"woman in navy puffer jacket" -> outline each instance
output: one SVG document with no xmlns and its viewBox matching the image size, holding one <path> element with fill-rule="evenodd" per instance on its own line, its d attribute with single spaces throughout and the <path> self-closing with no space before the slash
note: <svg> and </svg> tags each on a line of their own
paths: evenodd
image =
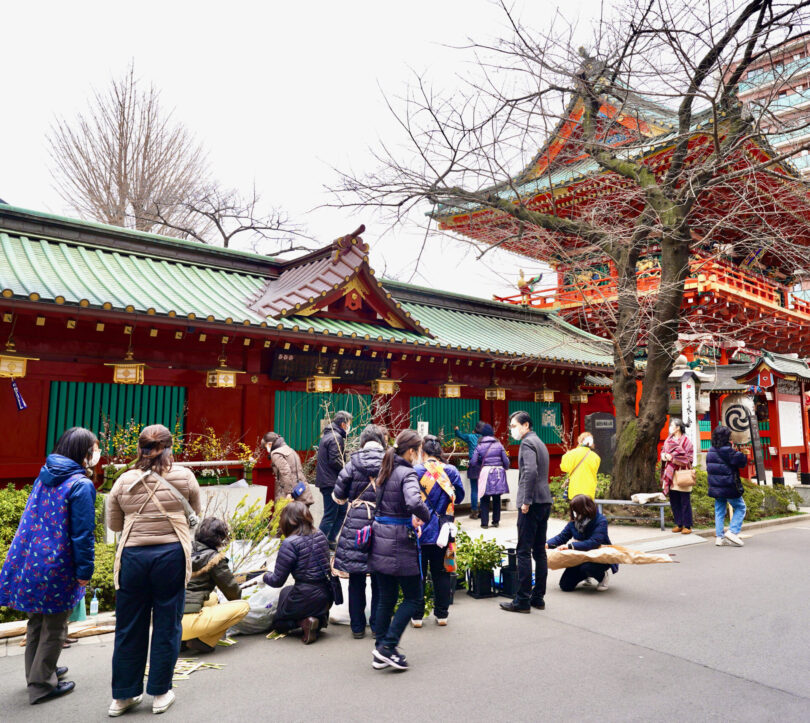
<svg viewBox="0 0 810 723">
<path fill-rule="evenodd" d="M 277 632 L 286 633 L 296 628 L 301 628 L 303 632 L 302 643 L 309 644 L 316 641 L 318 629 L 328 626 L 328 613 L 333 601 L 329 560 L 329 546 L 325 535 L 315 527 L 313 519 L 306 505 L 301 502 L 293 501 L 286 504 L 280 515 L 280 531 L 285 537 L 280 547 L 273 573 L 266 573 L 262 580 L 271 587 L 282 587 L 291 573 L 296 583 L 281 590 L 273 626 Z"/>
<path fill-rule="evenodd" d="M 372 665 L 376 669 L 391 667 L 402 670 L 407 669 L 405 657 L 397 648 L 401 636 L 409 621 L 418 609 L 422 595 L 417 536 L 422 525 L 430 520 L 430 513 L 422 499 L 419 482 L 412 465 L 420 458 L 422 439 L 415 430 L 404 430 L 397 436 L 394 447 L 386 451 L 378 478 L 377 510 L 372 529 L 372 544 L 369 559 L 369 569 L 378 575 L 380 601 L 378 605 L 375 622 L 376 647 L 373 653 Z M 392 619 L 400 587 L 404 598 Z"/>
<path fill-rule="evenodd" d="M 715 499 L 716 546 L 721 546 L 728 543 L 737 546 L 744 546 L 739 534 L 746 511 L 746 506 L 742 496 L 743 488 L 739 470 L 747 464 L 747 458 L 745 454 L 734 449 L 730 442 L 731 430 L 721 424 L 712 432 L 712 445 L 707 453 L 708 495 Z M 727 504 L 732 507 L 733 512 L 728 531 L 724 533 L 724 524 Z"/>
<path fill-rule="evenodd" d="M 339 474 L 332 496 L 335 502 L 341 505 L 348 503 L 349 507 L 338 542 L 333 565 L 335 570 L 347 574 L 349 579 L 348 602 L 351 628 L 355 638 L 359 639 L 365 636 L 366 581 L 368 572 L 368 553 L 358 549 L 355 543 L 357 531 L 371 523 L 375 515 L 376 489 L 373 483 L 378 476 L 383 459 L 388 430 L 378 425 L 368 425 L 360 435 L 361 450 L 352 454 L 349 462 Z M 376 574 L 371 574 L 371 613 L 369 622 L 373 633 L 375 626 L 375 615 L 378 602 L 378 590 Z"/>
<path fill-rule="evenodd" d="M 587 551 L 611 544 L 608 534 L 608 519 L 599 513 L 593 500 L 585 494 L 578 494 L 569 502 L 570 521 L 560 533 L 547 541 L 546 546 L 550 549 L 565 547 L 576 550 Z M 608 587 L 611 573 L 616 574 L 619 565 L 587 562 L 564 570 L 559 583 L 561 589 L 566 592 L 573 591 L 581 581 L 588 585 L 596 585 L 597 591 L 606 591 Z"/>
</svg>

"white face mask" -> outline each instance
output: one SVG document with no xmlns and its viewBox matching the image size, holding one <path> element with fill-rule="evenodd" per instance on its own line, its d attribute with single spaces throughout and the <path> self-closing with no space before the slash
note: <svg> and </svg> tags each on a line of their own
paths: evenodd
<svg viewBox="0 0 810 723">
<path fill-rule="evenodd" d="M 100 449 L 95 449 L 95 450 L 90 460 L 89 468 L 95 468 L 99 462 L 101 457 Z"/>
<path fill-rule="evenodd" d="M 521 427 L 517 425 L 511 425 L 510 428 L 510 433 L 513 439 L 517 440 L 517 441 L 521 440 L 524 435 Z"/>
<path fill-rule="evenodd" d="M 266 444 L 266 450 L 268 454 L 270 454 L 272 450 L 272 445 L 268 444 L 267 446 Z"/>
</svg>

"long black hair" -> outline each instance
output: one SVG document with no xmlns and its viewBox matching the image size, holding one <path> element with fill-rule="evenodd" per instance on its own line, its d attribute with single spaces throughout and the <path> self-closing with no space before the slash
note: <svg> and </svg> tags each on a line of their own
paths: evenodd
<svg viewBox="0 0 810 723">
<path fill-rule="evenodd" d="M 410 449 L 419 449 L 422 444 L 422 438 L 415 430 L 407 429 L 402 431 L 397 435 L 394 446 L 386 450 L 377 479 L 377 486 L 380 487 L 384 485 L 394 468 L 394 457 L 397 455 L 401 456 Z"/>
<path fill-rule="evenodd" d="M 92 453 L 94 445 L 98 442 L 96 435 L 88 429 L 81 427 L 72 427 L 67 430 L 61 435 L 54 448 L 53 453 L 66 457 L 70 459 L 80 466 L 85 467 L 88 460 Z"/>
</svg>

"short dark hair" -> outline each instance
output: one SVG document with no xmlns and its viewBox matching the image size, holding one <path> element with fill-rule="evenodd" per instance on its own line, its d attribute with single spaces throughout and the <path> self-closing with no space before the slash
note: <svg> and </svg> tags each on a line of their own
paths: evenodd
<svg viewBox="0 0 810 723">
<path fill-rule="evenodd" d="M 486 424 L 484 421 L 479 419 L 476 424 L 474 428 L 473 433 L 481 435 L 485 434 L 484 433 L 484 428 Z"/>
<path fill-rule="evenodd" d="M 96 435 L 88 429 L 81 427 L 71 427 L 62 434 L 56 444 L 53 453 L 69 458 L 77 464 L 81 466 L 85 466 L 94 446 L 98 441 Z"/>
<path fill-rule="evenodd" d="M 333 423 L 338 425 L 351 422 L 353 416 L 350 412 L 346 411 L 338 411 L 334 416 Z"/>
<path fill-rule="evenodd" d="M 569 502 L 570 519 L 574 520 L 574 512 L 578 517 L 586 519 L 594 519 L 598 513 L 596 505 L 592 498 L 584 494 L 578 494 Z"/>
<path fill-rule="evenodd" d="M 443 462 L 445 461 L 445 456 L 444 456 L 440 440 L 434 435 L 426 435 L 423 439 L 422 445 L 423 451 L 427 456 L 435 458 Z"/>
<path fill-rule="evenodd" d="M 481 421 L 480 427 L 480 431 L 476 432 L 483 437 L 494 436 L 494 431 L 493 426 L 489 424 Z"/>
<path fill-rule="evenodd" d="M 288 537 L 294 535 L 312 535 L 315 531 L 314 521 L 310 512 L 306 504 L 298 501 L 289 501 L 284 507 L 280 515 L 279 529 L 284 537 Z"/>
<path fill-rule="evenodd" d="M 359 442 L 362 447 L 369 442 L 376 442 L 380 444 L 384 447 L 386 446 L 387 438 L 388 434 L 386 428 L 379 425 L 369 424 L 363 430 L 360 436 Z"/>
<path fill-rule="evenodd" d="M 529 429 L 533 429 L 533 422 L 531 417 L 528 412 L 524 411 L 517 411 L 510 415 L 510 422 L 514 419 L 519 424 L 524 424 L 528 423 Z"/>
<path fill-rule="evenodd" d="M 219 550 L 230 537 L 230 533 L 227 524 L 221 519 L 214 517 L 206 517 L 200 524 L 196 537 L 196 540 L 210 548 Z"/>
<path fill-rule="evenodd" d="M 719 425 L 712 431 L 711 446 L 717 449 L 730 445 L 731 431 L 728 427 L 723 425 Z"/>
</svg>

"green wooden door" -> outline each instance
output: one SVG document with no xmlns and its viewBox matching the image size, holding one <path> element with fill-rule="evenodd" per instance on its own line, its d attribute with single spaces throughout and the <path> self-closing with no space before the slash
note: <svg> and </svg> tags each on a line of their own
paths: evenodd
<svg viewBox="0 0 810 723">
<path fill-rule="evenodd" d="M 531 416 L 535 432 L 545 444 L 558 444 L 562 441 L 558 432 L 562 427 L 561 405 L 557 402 L 549 403 L 543 402 L 509 401 L 508 406 L 510 416 L 517 411 L 525 411 Z"/>
<path fill-rule="evenodd" d="M 350 412 L 353 416 L 352 427 L 363 427 L 371 422 L 372 396 L 348 393 L 312 393 L 292 391 L 276 391 L 274 403 L 274 431 L 281 435 L 292 448 L 299 451 L 307 451 L 318 445 L 321 435 L 321 421 L 341 410 Z"/>
<path fill-rule="evenodd" d="M 132 421 L 140 425 L 162 424 L 173 431 L 178 423 L 181 433 L 185 428 L 186 387 L 146 385 L 130 385 L 52 381 L 50 387 L 46 453 L 50 452 L 63 432 L 73 426 L 85 427 L 98 434 L 103 430 L 104 419 L 108 419 L 112 430 L 125 426 Z"/>
<path fill-rule="evenodd" d="M 430 397 L 410 397 L 410 405 L 411 425 L 415 430 L 419 421 L 427 421 L 429 425 L 429 433 L 437 436 L 442 435 L 446 439 L 452 438 L 454 427 L 458 426 L 464 431 L 472 431 L 480 416 L 480 404 L 478 399 L 450 399 Z"/>
</svg>

